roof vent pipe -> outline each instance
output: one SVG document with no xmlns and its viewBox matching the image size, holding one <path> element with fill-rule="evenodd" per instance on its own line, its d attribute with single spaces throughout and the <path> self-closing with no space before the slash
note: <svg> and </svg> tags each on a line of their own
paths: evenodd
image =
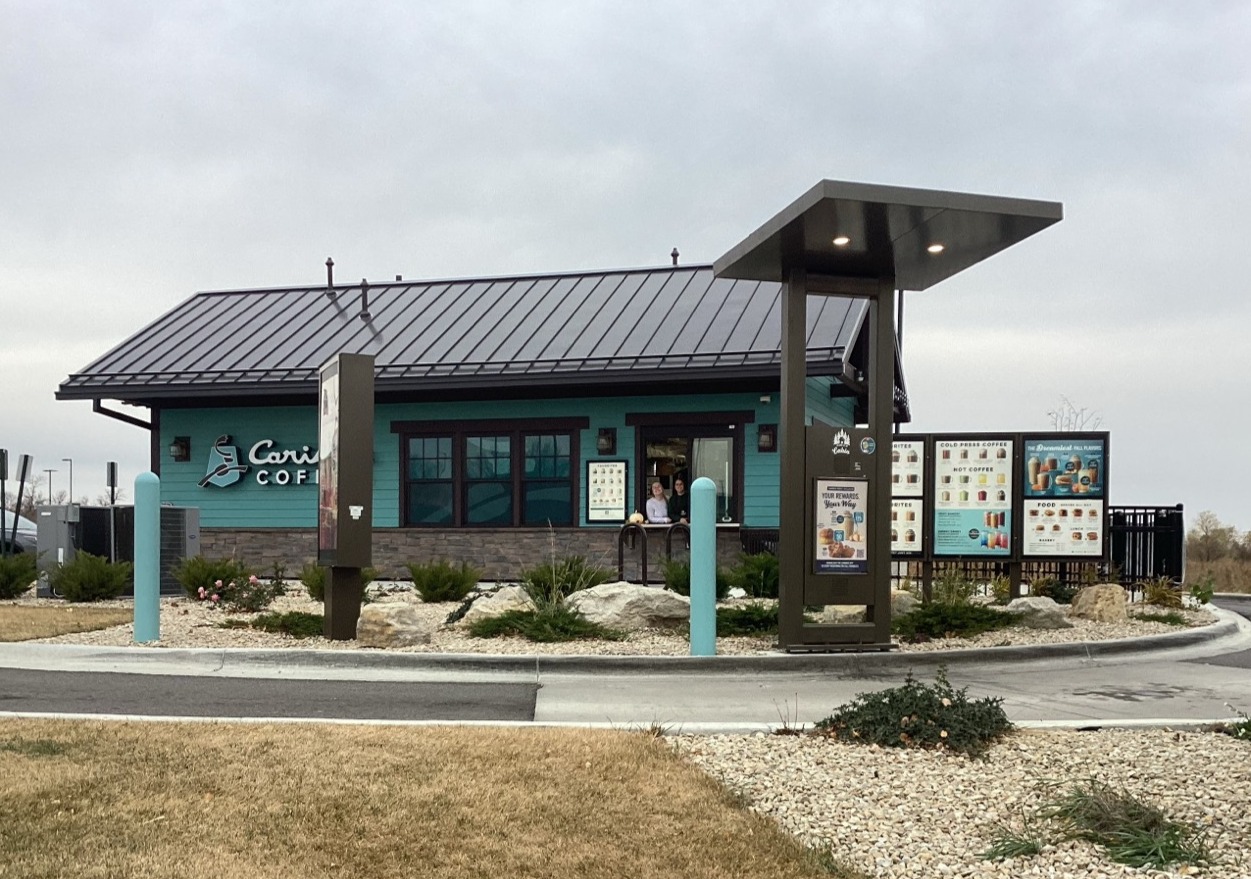
<svg viewBox="0 0 1251 879">
<path fill-rule="evenodd" d="M 325 264 L 327 271 L 327 287 L 326 292 L 329 298 L 333 298 L 337 295 L 333 285 L 333 269 L 334 263 L 332 258 L 328 257 Z"/>
<path fill-rule="evenodd" d="M 369 320 L 371 316 L 369 310 L 368 293 L 369 285 L 366 279 L 362 277 L 361 288 L 361 310 L 358 316 L 363 320 Z"/>
<path fill-rule="evenodd" d="M 396 274 L 395 276 L 395 280 L 396 282 L 400 282 L 404 279 L 403 278 L 401 274 Z"/>
<path fill-rule="evenodd" d="M 672 260 L 672 266 L 678 266 L 679 252 L 675 245 L 670 255 Z"/>
</svg>

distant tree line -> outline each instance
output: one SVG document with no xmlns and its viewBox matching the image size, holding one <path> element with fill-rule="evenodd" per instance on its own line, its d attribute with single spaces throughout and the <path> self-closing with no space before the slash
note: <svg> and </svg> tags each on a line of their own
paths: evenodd
<svg viewBox="0 0 1251 879">
<path fill-rule="evenodd" d="M 1200 513 L 1193 527 L 1187 532 L 1187 561 L 1205 564 L 1212 563 L 1227 559 L 1238 561 L 1251 561 L 1251 531 L 1241 533 L 1233 526 L 1223 524 L 1216 514 L 1210 511 Z"/>
</svg>

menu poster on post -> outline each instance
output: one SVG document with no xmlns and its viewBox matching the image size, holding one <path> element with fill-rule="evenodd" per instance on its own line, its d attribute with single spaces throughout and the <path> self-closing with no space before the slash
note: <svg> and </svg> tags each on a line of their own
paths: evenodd
<svg viewBox="0 0 1251 879">
<path fill-rule="evenodd" d="M 1006 439 L 972 440 L 935 440 L 933 549 L 934 555 L 974 555 L 1011 556 L 1012 504 L 1011 498 L 1013 441 Z"/>
<path fill-rule="evenodd" d="M 897 440 L 892 443 L 892 478 L 891 495 L 898 497 L 921 497 L 923 493 L 924 463 L 924 440 Z"/>
<path fill-rule="evenodd" d="M 864 574 L 868 572 L 868 562 L 866 549 L 868 482 L 862 479 L 817 479 L 815 495 L 815 541 L 814 574 Z"/>
<path fill-rule="evenodd" d="M 627 517 L 627 501 L 626 497 L 627 475 L 627 461 L 605 461 L 595 460 L 587 462 L 587 478 L 586 482 L 587 512 L 586 518 L 588 522 L 624 522 Z"/>
<path fill-rule="evenodd" d="M 1025 471 L 1023 475 L 1025 497 L 1046 497 L 1065 498 L 1078 497 L 1101 498 L 1106 496 L 1106 451 L 1103 439 L 1035 439 L 1025 438 L 1024 445 Z"/>
<path fill-rule="evenodd" d="M 922 524 L 923 501 L 919 499 L 893 499 L 891 513 L 891 554 L 907 554 L 920 553 L 922 549 Z"/>
<path fill-rule="evenodd" d="M 1070 498 L 1061 499 L 1025 499 L 1024 507 L 1023 551 L 1028 556 L 1070 557 L 1075 556 L 1103 557 L 1104 552 L 1104 504 L 1102 500 Z"/>
</svg>

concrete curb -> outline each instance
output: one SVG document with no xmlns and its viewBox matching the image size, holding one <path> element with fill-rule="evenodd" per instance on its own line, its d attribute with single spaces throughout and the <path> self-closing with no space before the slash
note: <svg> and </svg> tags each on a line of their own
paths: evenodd
<svg viewBox="0 0 1251 879">
<path fill-rule="evenodd" d="M 727 675 L 810 674 L 843 679 L 869 679 L 915 669 L 1065 660 L 1086 662 L 1142 653 L 1156 654 L 1199 647 L 1218 648 L 1218 642 L 1230 640 L 1229 650 L 1251 648 L 1251 624 L 1232 613 L 1213 608 L 1220 620 L 1212 626 L 1146 637 L 1107 641 L 949 650 L 918 653 L 828 653 L 701 657 L 675 656 L 526 655 L 397 653 L 369 650 L 309 650 L 291 649 L 98 647 L 83 645 L 16 644 L 0 645 L 0 667 L 57 669 L 122 673 L 314 678 L 322 672 L 328 677 L 383 675 L 458 674 L 507 675 L 536 679 L 546 675 Z"/>
</svg>

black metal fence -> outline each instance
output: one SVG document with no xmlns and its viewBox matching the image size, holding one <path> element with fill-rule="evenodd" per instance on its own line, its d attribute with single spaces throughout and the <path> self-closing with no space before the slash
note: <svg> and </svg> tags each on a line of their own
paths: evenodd
<svg viewBox="0 0 1251 879">
<path fill-rule="evenodd" d="M 1106 565 L 1101 561 L 1021 561 L 1021 579 L 1026 582 L 1043 577 L 1053 577 L 1064 583 L 1076 585 L 1085 582 L 1118 582 L 1132 591 L 1143 581 L 1166 577 L 1180 584 L 1185 575 L 1185 534 L 1183 505 L 1172 506 L 1112 506 L 1108 509 L 1110 562 Z M 999 576 L 1010 577 L 1012 562 L 983 560 L 934 561 L 932 575 L 954 570 L 969 578 L 983 582 Z M 779 529 L 743 528 L 739 534 L 744 553 L 777 552 Z M 895 580 L 920 580 L 923 574 L 921 562 L 901 557 L 893 559 Z"/>
</svg>

